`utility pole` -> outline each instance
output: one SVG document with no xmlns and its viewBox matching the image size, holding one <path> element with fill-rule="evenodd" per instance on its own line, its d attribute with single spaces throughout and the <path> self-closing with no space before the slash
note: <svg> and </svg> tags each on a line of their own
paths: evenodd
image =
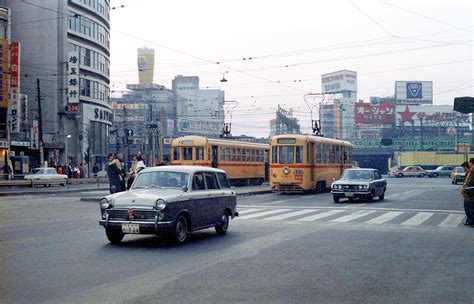
<svg viewBox="0 0 474 304">
<path fill-rule="evenodd" d="M 160 159 L 159 157 L 160 163 L 162 163 L 164 159 L 163 156 L 163 112 L 160 111 L 160 120 L 159 139 L 159 143 Z"/>
<path fill-rule="evenodd" d="M 128 130 L 126 128 L 127 113 L 125 105 L 123 107 L 123 135 L 122 139 L 124 148 L 124 156 L 125 172 L 127 172 L 128 157 L 129 149 L 128 138 L 127 134 Z"/>
<path fill-rule="evenodd" d="M 42 111 L 41 100 L 40 83 L 40 79 L 37 79 L 37 90 L 38 110 L 38 117 L 39 123 L 38 121 L 39 135 L 39 142 L 40 162 L 40 167 L 43 167 L 44 163 L 44 151 L 43 134 Z"/>
</svg>

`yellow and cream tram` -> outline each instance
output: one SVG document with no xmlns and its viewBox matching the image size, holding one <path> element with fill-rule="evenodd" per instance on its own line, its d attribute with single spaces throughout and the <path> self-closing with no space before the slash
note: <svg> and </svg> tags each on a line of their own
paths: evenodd
<svg viewBox="0 0 474 304">
<path fill-rule="evenodd" d="M 171 164 L 177 165 L 208 166 L 225 170 L 228 178 L 233 185 L 259 185 L 268 179 L 268 156 L 270 145 L 265 144 L 237 141 L 214 138 L 208 138 L 200 136 L 184 136 L 173 140 L 171 146 Z"/>
<path fill-rule="evenodd" d="M 339 179 L 344 169 L 352 167 L 352 146 L 349 142 L 340 140 L 316 136 L 295 134 L 288 134 L 284 135 L 278 135 L 271 138 L 270 184 L 272 191 L 284 193 L 314 191 L 321 192 L 331 185 L 333 179 Z"/>
</svg>

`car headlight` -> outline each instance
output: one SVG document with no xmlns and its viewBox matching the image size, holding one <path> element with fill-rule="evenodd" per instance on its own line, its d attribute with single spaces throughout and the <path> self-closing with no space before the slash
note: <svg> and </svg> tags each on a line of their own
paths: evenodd
<svg viewBox="0 0 474 304">
<path fill-rule="evenodd" d="M 158 199 L 155 203 L 154 209 L 155 208 L 157 210 L 161 211 L 165 209 L 166 205 L 166 204 L 165 200 L 161 199 Z"/>
<path fill-rule="evenodd" d="M 101 209 L 107 209 L 111 207 L 112 207 L 112 205 L 111 201 L 107 198 L 104 198 L 100 200 L 100 205 Z"/>
<path fill-rule="evenodd" d="M 361 190 L 367 189 L 369 187 L 366 185 L 359 185 L 358 189 L 359 188 Z"/>
</svg>

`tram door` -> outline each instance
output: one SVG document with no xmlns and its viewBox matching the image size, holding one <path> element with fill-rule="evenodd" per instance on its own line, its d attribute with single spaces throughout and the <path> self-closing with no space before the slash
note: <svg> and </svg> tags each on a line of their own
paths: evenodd
<svg viewBox="0 0 474 304">
<path fill-rule="evenodd" d="M 212 149 L 212 161 L 211 166 L 214 168 L 218 168 L 218 146 L 214 146 L 213 144 Z"/>
<path fill-rule="evenodd" d="M 310 181 L 314 181 L 315 173 L 315 169 L 314 164 L 315 166 L 315 143 L 312 142 L 308 144 L 308 155 L 310 167 L 309 166 L 310 174 Z"/>
</svg>

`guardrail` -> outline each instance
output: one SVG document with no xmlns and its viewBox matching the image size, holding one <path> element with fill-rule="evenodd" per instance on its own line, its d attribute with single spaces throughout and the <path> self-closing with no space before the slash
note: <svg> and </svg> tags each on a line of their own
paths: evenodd
<svg viewBox="0 0 474 304">
<path fill-rule="evenodd" d="M 67 186 L 75 184 L 97 184 L 98 189 L 101 184 L 108 183 L 108 178 L 84 178 L 82 179 L 69 179 L 63 180 L 65 179 L 35 180 L 0 180 L 0 187 L 18 187 L 25 186 L 34 188 L 39 185 L 49 186 L 50 185 L 62 185 Z"/>
</svg>

